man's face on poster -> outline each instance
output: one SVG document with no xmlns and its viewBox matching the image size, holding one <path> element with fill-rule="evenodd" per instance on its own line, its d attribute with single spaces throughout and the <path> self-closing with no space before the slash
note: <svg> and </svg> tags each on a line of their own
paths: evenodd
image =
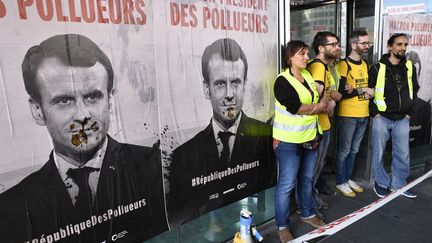
<svg viewBox="0 0 432 243">
<path fill-rule="evenodd" d="M 104 140 L 109 126 L 109 100 L 111 93 L 108 93 L 108 76 L 107 72 L 99 62 L 90 67 L 72 67 L 64 64 L 56 58 L 48 58 L 43 61 L 38 70 L 36 76 L 36 84 L 40 93 L 41 100 L 38 105 L 35 101 L 31 101 L 32 114 L 38 124 L 46 126 L 52 138 L 56 151 L 64 155 L 82 153 L 87 153 L 96 151 Z"/>
<path fill-rule="evenodd" d="M 220 55 L 216 54 L 211 57 L 208 64 L 209 79 L 208 82 L 204 81 L 204 93 L 207 99 L 210 99 L 213 111 L 213 116 L 216 121 L 225 128 L 229 128 L 233 124 L 240 113 L 244 102 L 245 78 L 244 79 L 245 66 L 242 60 L 232 61 L 223 60 Z"/>
</svg>

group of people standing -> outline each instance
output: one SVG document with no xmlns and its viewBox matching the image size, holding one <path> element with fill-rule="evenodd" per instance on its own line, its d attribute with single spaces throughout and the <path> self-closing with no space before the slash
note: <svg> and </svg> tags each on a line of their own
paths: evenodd
<svg viewBox="0 0 432 243">
<path fill-rule="evenodd" d="M 409 40 L 406 34 L 398 33 L 391 36 L 387 43 L 388 53 L 382 56 L 378 63 L 370 67 L 362 57 L 368 51 L 370 44 L 368 34 L 365 30 L 355 30 L 350 36 L 348 45 L 351 50 L 346 57 L 340 60 L 341 48 L 338 36 L 328 31 L 318 32 L 313 39 L 312 48 L 316 55 L 313 61 L 309 59 L 309 48 L 303 41 L 292 40 L 283 47 L 282 62 L 283 71 L 279 75 L 274 83 L 275 105 L 275 116 L 273 128 L 273 145 L 279 168 L 275 202 L 275 214 L 280 240 L 286 242 L 295 238 L 289 230 L 290 196 L 294 190 L 301 221 L 318 228 L 325 225 L 321 210 L 329 208 L 329 204 L 320 198 L 316 185 L 324 166 L 332 128 L 331 117 L 336 117 L 337 127 L 337 138 L 335 168 L 336 172 L 336 190 L 342 195 L 348 197 L 356 197 L 356 193 L 362 193 L 365 189 L 351 178 L 356 157 L 370 117 L 372 124 L 372 162 L 374 181 L 374 191 L 377 196 L 383 197 L 405 185 L 409 172 L 409 121 L 414 112 L 413 104 L 419 88 L 414 65 L 405 56 Z M 392 178 L 388 176 L 383 164 L 383 155 L 387 141 L 392 138 Z M 410 199 L 418 196 L 409 190 L 402 194 Z"/>
</svg>

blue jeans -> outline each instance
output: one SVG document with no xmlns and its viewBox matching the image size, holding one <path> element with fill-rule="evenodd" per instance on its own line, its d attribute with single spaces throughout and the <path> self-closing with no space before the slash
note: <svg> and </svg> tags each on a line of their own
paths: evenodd
<svg viewBox="0 0 432 243">
<path fill-rule="evenodd" d="M 351 178 L 357 153 L 358 151 L 366 129 L 368 118 L 361 118 L 339 117 L 338 136 L 336 155 L 336 185 L 340 185 L 348 182 Z"/>
<path fill-rule="evenodd" d="M 316 209 L 320 208 L 322 204 L 322 200 L 319 196 L 318 188 L 316 190 L 315 186 L 321 173 L 325 163 L 325 159 L 330 139 L 330 134 L 331 134 L 330 130 L 326 130 L 328 131 L 323 131 L 323 136 L 318 148 L 317 153 L 317 157 L 314 170 L 313 183 L 313 195 L 314 205 L 315 209 Z"/>
<path fill-rule="evenodd" d="M 297 184 L 299 193 L 299 204 L 301 212 L 301 216 L 305 218 L 315 215 L 315 211 L 313 206 L 312 193 L 313 176 L 317 151 L 313 150 L 304 149 L 301 144 L 297 144 L 284 142 L 281 141 L 276 148 L 275 152 L 279 167 L 279 175 L 276 187 L 275 204 L 275 211 L 276 223 L 278 227 L 286 227 L 289 225 L 290 203 L 290 195 Z"/>
<path fill-rule="evenodd" d="M 372 133 L 371 137 L 372 143 L 372 164 L 374 180 L 380 187 L 394 189 L 398 189 L 406 184 L 406 180 L 409 174 L 410 166 L 409 135 L 409 118 L 404 118 L 401 120 L 391 120 L 382 116 L 373 118 L 372 125 Z M 392 176 L 391 181 L 385 169 L 383 163 L 383 155 L 386 144 L 390 137 L 391 135 L 392 142 L 392 159 L 391 164 Z"/>
</svg>

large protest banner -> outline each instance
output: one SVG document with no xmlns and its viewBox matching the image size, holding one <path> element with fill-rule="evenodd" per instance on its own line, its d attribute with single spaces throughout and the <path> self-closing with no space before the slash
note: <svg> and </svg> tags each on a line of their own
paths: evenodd
<svg viewBox="0 0 432 243">
<path fill-rule="evenodd" d="M 384 24 L 383 39 L 386 40 L 394 33 L 405 33 L 409 35 L 409 44 L 407 52 L 407 58 L 411 60 L 417 71 L 417 76 L 420 87 L 418 94 L 419 99 L 415 101 L 415 106 L 418 112 L 410 121 L 410 146 L 413 147 L 420 145 L 430 144 L 431 132 L 431 110 L 432 88 L 432 84 L 429 79 L 432 75 L 432 66 L 427 64 L 431 62 L 432 48 L 432 16 L 423 14 L 400 14 L 396 15 L 390 15 L 384 16 Z M 383 51 L 387 50 L 386 41 L 383 45 Z"/>
<path fill-rule="evenodd" d="M 156 8 L 161 10 L 159 15 L 155 15 L 155 30 L 158 87 L 161 129 L 163 133 L 161 139 L 162 158 L 168 182 L 167 193 L 168 218 L 172 226 L 176 226 L 189 220 L 265 189 L 274 185 L 276 178 L 276 168 L 271 143 L 271 119 L 273 112 L 272 83 L 277 74 L 277 1 L 233 1 L 213 0 L 211 1 L 160 1 L 154 2 Z"/>
<path fill-rule="evenodd" d="M 158 146 L 159 134 L 156 70 L 155 65 L 153 10 L 150 1 L 46 1 L 21 0 L 17 1 L 0 1 L 0 116 L 0 135 L 2 139 L 0 150 L 0 238 L 2 242 L 110 242 L 116 240 L 123 242 L 133 242 L 145 240 L 167 230 L 160 153 Z"/>
</svg>

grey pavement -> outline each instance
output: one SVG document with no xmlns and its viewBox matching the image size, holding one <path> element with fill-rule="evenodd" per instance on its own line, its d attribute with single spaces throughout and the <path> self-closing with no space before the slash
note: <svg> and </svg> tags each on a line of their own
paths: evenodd
<svg viewBox="0 0 432 243">
<path fill-rule="evenodd" d="M 353 242 L 366 243 L 405 243 L 425 243 L 427 242 L 432 243 L 432 178 L 428 178 L 411 189 L 418 194 L 418 199 L 410 199 L 400 196 L 368 215 L 333 235 L 310 242 L 341 243 L 349 243 Z M 326 222 L 329 223 L 353 212 L 379 199 L 373 192 L 372 184 L 367 182 L 362 183 L 366 190 L 362 193 L 358 193 L 356 198 L 348 198 L 341 195 L 337 194 L 327 199 L 330 203 L 331 207 L 323 212 L 326 216 Z M 298 215 L 294 213 L 291 216 L 291 222 L 290 229 L 294 236 L 298 237 L 314 230 L 314 228 L 301 222 Z M 263 243 L 275 243 L 280 242 L 277 233 L 274 220 L 260 227 L 264 239 Z M 423 168 L 413 169 L 409 180 L 413 180 L 425 173 Z M 326 176 L 330 185 L 334 185 L 334 174 Z"/>
</svg>

